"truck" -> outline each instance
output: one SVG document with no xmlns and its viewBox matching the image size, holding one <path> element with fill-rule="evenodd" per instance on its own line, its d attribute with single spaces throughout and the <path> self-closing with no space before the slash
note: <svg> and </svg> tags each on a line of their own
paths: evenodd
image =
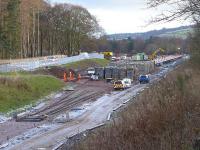
<svg viewBox="0 0 200 150">
<path fill-rule="evenodd" d="M 140 84 L 145 83 L 149 83 L 150 82 L 150 78 L 149 75 L 141 75 L 140 74 L 139 79 Z"/>
</svg>

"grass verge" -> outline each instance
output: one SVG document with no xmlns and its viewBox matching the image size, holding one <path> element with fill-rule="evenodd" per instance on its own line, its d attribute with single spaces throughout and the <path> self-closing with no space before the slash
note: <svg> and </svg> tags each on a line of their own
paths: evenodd
<svg viewBox="0 0 200 150">
<path fill-rule="evenodd" d="M 131 150 L 199 150 L 197 139 L 199 139 L 200 135 L 200 82 L 199 78 L 200 74 L 199 70 L 195 70 L 188 67 L 184 67 L 172 73 L 164 80 L 154 85 L 149 89 L 144 91 L 137 99 L 124 110 L 117 115 L 117 118 L 113 119 L 112 123 L 103 128 L 88 135 L 88 137 L 83 141 L 75 145 L 72 149 L 85 150 L 114 150 L 118 149 Z"/>
<path fill-rule="evenodd" d="M 37 100 L 49 94 L 54 91 L 58 90 L 65 85 L 59 80 L 55 78 L 50 76 L 36 75 L 31 75 L 26 73 L 24 74 L 16 73 L 18 74 L 12 73 L 9 74 L 6 74 L 0 75 L 0 112 L 4 113 L 22 107 L 31 103 L 33 103 Z"/>
</svg>

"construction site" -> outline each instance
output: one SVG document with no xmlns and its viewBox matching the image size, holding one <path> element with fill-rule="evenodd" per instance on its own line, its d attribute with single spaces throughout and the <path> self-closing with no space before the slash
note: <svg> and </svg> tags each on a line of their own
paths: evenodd
<svg viewBox="0 0 200 150">
<path fill-rule="evenodd" d="M 0 0 L 0 150 L 137 150 L 200 150 L 200 70 L 200 0 L 101 0 L 97 1 L 93 0 Z"/>
<path fill-rule="evenodd" d="M 64 82 L 64 87 L 58 91 L 40 100 L 33 107 L 32 105 L 21 111 L 16 111 L 4 118 L 2 114 L 0 125 L 0 149 L 37 149 L 41 148 L 50 149 L 59 148 L 59 144 L 65 141 L 62 137 L 63 133 L 68 137 L 73 136 L 80 132 L 97 127 L 109 120 L 112 111 L 117 109 L 127 102 L 140 91 L 144 89 L 148 85 L 142 84 L 140 86 L 138 79 L 140 75 L 152 75 L 151 80 L 152 84 L 156 78 L 155 74 L 161 72 L 160 65 L 162 64 L 175 62 L 182 59 L 183 55 L 165 56 L 153 60 L 134 60 L 133 58 L 129 58 L 117 60 L 111 60 L 104 66 L 93 63 L 82 67 L 76 67 L 72 65 L 67 67 L 61 66 L 64 64 L 75 62 L 79 60 L 91 59 L 104 59 L 105 55 L 96 53 L 94 54 L 82 54 L 71 58 L 67 57 L 55 57 L 46 59 L 42 58 L 35 60 L 21 62 L 20 60 L 15 63 L 10 61 L 1 63 L 0 67 L 0 71 L 5 73 L 15 71 L 25 71 L 37 76 L 38 74 L 52 76 Z M 114 91 L 113 85 L 114 81 L 122 81 L 125 77 L 131 80 L 131 85 L 129 88 L 122 91 Z M 58 142 L 51 142 L 50 138 L 58 138 Z M 42 141 L 38 139 L 44 138 L 44 136 L 48 139 Z M 164 72 L 163 70 L 163 77 L 168 71 Z M 34 67 L 31 61 L 35 63 Z M 67 136 L 69 129 L 71 131 Z M 26 147 L 22 146 L 26 143 Z"/>
</svg>

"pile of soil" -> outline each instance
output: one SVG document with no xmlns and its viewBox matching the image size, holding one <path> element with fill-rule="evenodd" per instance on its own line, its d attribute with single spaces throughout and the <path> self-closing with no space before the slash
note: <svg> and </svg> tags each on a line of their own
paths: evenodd
<svg viewBox="0 0 200 150">
<path fill-rule="evenodd" d="M 32 73 L 36 74 L 49 75 L 51 75 L 57 78 L 62 79 L 63 79 L 64 72 L 66 72 L 68 75 L 70 71 L 71 72 L 76 76 L 77 74 L 74 70 L 70 69 L 67 69 L 63 67 L 57 66 L 51 66 L 53 67 L 48 67 L 37 70 Z"/>
</svg>

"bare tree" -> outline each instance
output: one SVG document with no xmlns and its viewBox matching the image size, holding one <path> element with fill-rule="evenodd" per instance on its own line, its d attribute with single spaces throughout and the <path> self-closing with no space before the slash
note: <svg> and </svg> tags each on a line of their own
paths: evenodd
<svg viewBox="0 0 200 150">
<path fill-rule="evenodd" d="M 85 39 L 92 38 L 95 34 L 99 34 L 100 28 L 97 21 L 95 17 L 90 14 L 88 10 L 80 6 L 73 5 L 65 3 L 66 4 L 58 4 L 52 7 L 47 1 L 43 0 L 15 0 L 21 3 L 14 3 L 13 4 L 14 0 L 0 0 L 0 58 L 9 58 L 12 54 L 14 58 L 15 57 L 34 57 L 46 55 L 61 54 L 74 55 L 80 52 L 80 48 L 83 40 Z M 10 21 L 15 21 L 18 26 L 19 33 L 15 35 L 7 34 L 8 28 L 9 27 L 13 29 L 14 24 Z M 8 2 L 17 7 L 12 13 L 8 13 Z M 8 38 L 18 41 L 19 42 L 12 42 L 13 48 L 9 48 L 9 42 Z M 15 51 L 17 55 L 13 55 Z M 10 52 L 9 50 L 16 50 Z M 9 22 L 9 26 L 7 25 Z M 11 29 L 8 31 L 12 31 Z"/>
<path fill-rule="evenodd" d="M 182 18 L 183 19 L 194 19 L 194 21 L 199 22 L 200 20 L 200 1 L 198 0 L 147 0 L 147 3 L 150 8 L 156 8 L 162 6 L 171 6 L 171 9 L 162 13 L 153 19 L 153 22 L 167 21 L 171 21 L 173 20 Z"/>
<path fill-rule="evenodd" d="M 193 19 L 193 22 L 196 24 L 194 29 L 194 33 L 191 37 L 190 46 L 191 57 L 192 57 L 191 61 L 194 66 L 198 68 L 200 67 L 200 49 L 199 51 L 200 43 L 200 37 L 199 39 L 200 33 L 200 1 L 198 0 L 147 0 L 148 2 L 149 7 L 152 8 L 158 7 L 164 5 L 168 5 L 172 7 L 173 9 L 169 10 L 167 14 L 165 13 L 161 14 L 161 15 L 156 17 L 153 21 L 154 22 L 167 21 L 171 21 L 177 19 L 183 18 L 184 19 Z"/>
</svg>

